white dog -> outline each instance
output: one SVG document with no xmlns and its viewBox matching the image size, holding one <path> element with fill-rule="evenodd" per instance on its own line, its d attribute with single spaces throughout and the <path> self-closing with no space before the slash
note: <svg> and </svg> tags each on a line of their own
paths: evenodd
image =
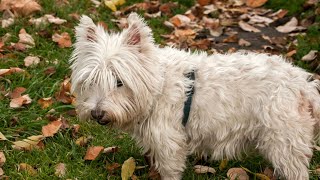
<svg viewBox="0 0 320 180">
<path fill-rule="evenodd" d="M 161 48 L 154 44 L 151 30 L 137 14 L 133 13 L 128 18 L 129 27 L 120 33 L 107 33 L 100 25 L 96 26 L 88 16 L 82 16 L 80 23 L 76 28 L 76 40 L 74 52 L 70 61 L 72 72 L 72 91 L 76 94 L 77 102 L 77 109 L 80 119 L 94 119 L 101 124 L 106 124 L 128 131 L 151 159 L 151 163 L 158 171 L 163 179 L 181 179 L 185 167 L 187 155 L 194 153 L 209 157 L 213 160 L 230 159 L 237 158 L 249 148 L 255 148 L 268 160 L 272 163 L 276 173 L 287 179 L 309 179 L 308 166 L 313 153 L 312 148 L 315 142 L 318 131 L 320 116 L 320 96 L 318 92 L 319 82 L 311 79 L 310 73 L 293 66 L 280 57 L 263 54 L 249 53 L 220 54 L 208 55 L 204 52 L 198 53 L 185 52 L 171 47 Z"/>
</svg>

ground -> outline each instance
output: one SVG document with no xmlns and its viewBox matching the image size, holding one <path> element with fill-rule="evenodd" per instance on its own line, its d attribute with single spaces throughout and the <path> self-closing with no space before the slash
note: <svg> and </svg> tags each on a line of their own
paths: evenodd
<svg viewBox="0 0 320 180">
<path fill-rule="evenodd" d="M 233 5 L 239 0 L 221 1 L 214 1 L 220 5 L 217 10 L 202 6 L 192 7 L 196 4 L 191 0 L 179 0 L 174 4 L 162 0 L 162 16 L 155 15 L 159 10 L 159 4 L 145 3 L 141 0 L 128 1 L 118 7 L 121 13 L 114 13 L 103 3 L 96 7 L 94 3 L 99 1 L 55 0 L 46 0 L 38 1 L 41 9 L 33 4 L 32 11 L 15 6 L 20 2 L 15 0 L 16 4 L 9 3 L 7 7 L 2 6 L 6 1 L 2 0 L 0 6 L 2 25 L 11 17 L 15 20 L 13 24 L 0 29 L 0 149 L 6 158 L 3 166 L 3 156 L 0 154 L 0 179 L 59 179 L 56 169 L 57 164 L 64 163 L 66 168 L 62 179 L 121 179 L 121 166 L 117 168 L 115 163 L 121 164 L 130 157 L 134 158 L 137 166 L 143 166 L 147 165 L 139 149 L 127 134 L 94 123 L 78 121 L 75 115 L 73 103 L 73 96 L 69 93 L 69 85 L 68 78 L 70 74 L 68 62 L 72 49 L 69 42 L 74 42 L 74 27 L 78 22 L 79 15 L 88 14 L 95 22 L 103 24 L 107 30 L 119 31 L 126 23 L 120 20 L 131 11 L 136 11 L 147 18 L 147 22 L 153 30 L 156 42 L 162 45 L 173 44 L 180 48 L 190 48 L 194 50 L 205 50 L 209 53 L 233 51 L 244 49 L 283 55 L 295 64 L 317 74 L 320 70 L 319 52 L 314 53 L 318 57 L 301 60 L 312 50 L 319 50 L 320 37 L 319 32 L 320 13 L 319 4 L 315 1 L 296 0 L 294 4 L 286 0 L 269 0 L 262 8 L 271 10 L 265 12 L 259 8 L 248 7 L 244 4 L 237 6 Z M 259 179 L 266 168 L 272 166 L 252 151 L 241 160 L 224 162 L 208 162 L 201 160 L 194 156 L 190 157 L 183 179 L 225 179 L 229 169 L 240 167 L 246 168 L 250 179 Z M 265 23 L 250 24 L 259 28 L 261 32 L 257 33 L 245 31 L 239 27 L 237 18 L 244 14 L 266 16 L 275 12 L 279 9 L 288 9 L 287 14 L 264 27 Z M 85 160 L 85 154 L 90 146 L 118 147 L 118 151 L 111 153 L 103 153 L 93 160 Z M 301 28 L 289 33 L 280 33 L 275 28 L 288 22 L 293 17 L 297 17 Z M 316 169 L 320 167 L 320 153 L 316 150 L 310 166 L 311 179 L 317 179 Z M 67 21 L 61 24 L 57 19 L 50 23 L 45 23 L 38 26 L 32 20 L 49 14 Z M 47 137 L 41 136 L 34 145 L 25 145 L 21 147 L 11 147 L 14 143 L 35 135 L 42 135 Z M 214 173 L 196 174 L 192 168 L 199 164 L 212 167 L 218 172 Z M 146 179 L 148 175 L 148 167 L 140 167 L 135 170 L 133 178 Z M 191 9 L 194 17 L 188 16 L 196 25 L 191 25 L 182 18 L 171 19 L 177 14 L 181 15 Z M 239 45 L 240 38 L 250 42 L 251 46 L 243 46 Z M 219 27 L 223 27 L 223 33 L 215 37 L 210 31 L 217 32 Z M 91 139 L 87 142 L 79 145 L 79 138 Z M 26 56 L 31 56 L 31 65 L 25 64 Z M 27 163 L 31 167 L 24 171 L 22 163 Z M 45 125 L 50 124 L 52 129 L 46 130 Z M 212 19 L 205 22 L 202 17 Z M 219 18 L 219 23 L 211 20 Z M 167 20 L 170 25 L 162 25 Z M 204 14 L 205 9 L 212 12 Z M 32 37 L 26 35 L 21 28 Z M 1 167 L 5 174 L 1 175 Z M 11 35 L 8 39 L 7 32 Z M 186 23 L 185 26 L 178 23 Z"/>
</svg>

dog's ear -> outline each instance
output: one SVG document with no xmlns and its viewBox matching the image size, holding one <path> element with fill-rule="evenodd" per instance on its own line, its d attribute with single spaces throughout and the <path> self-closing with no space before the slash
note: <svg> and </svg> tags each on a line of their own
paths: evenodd
<svg viewBox="0 0 320 180">
<path fill-rule="evenodd" d="M 128 28 L 125 32 L 125 43 L 129 45 L 142 45 L 146 43 L 152 43 L 153 41 L 151 29 L 147 26 L 143 19 L 139 17 L 140 16 L 136 13 L 131 13 L 128 17 Z"/>
<path fill-rule="evenodd" d="M 79 25 L 75 28 L 76 32 L 76 35 L 77 41 L 88 41 L 95 42 L 97 41 L 96 32 L 97 27 L 94 23 L 91 18 L 85 15 L 82 15 L 80 19 L 80 21 Z"/>
</svg>

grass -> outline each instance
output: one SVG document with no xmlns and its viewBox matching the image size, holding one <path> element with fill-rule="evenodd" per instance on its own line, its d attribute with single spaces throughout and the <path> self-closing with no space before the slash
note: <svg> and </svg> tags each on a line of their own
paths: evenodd
<svg viewBox="0 0 320 180">
<path fill-rule="evenodd" d="M 19 67 L 25 69 L 28 73 L 8 75 L 10 76 L 0 77 L 0 89 L 11 90 L 20 86 L 27 88 L 27 92 L 33 100 L 32 104 L 20 109 L 9 109 L 10 100 L 0 94 L 0 131 L 11 141 L 20 140 L 29 136 L 41 134 L 41 127 L 49 122 L 46 117 L 48 110 L 42 110 L 37 103 L 38 99 L 45 97 L 53 97 L 64 78 L 70 75 L 68 63 L 72 48 L 61 49 L 51 39 L 51 35 L 56 32 L 68 32 L 74 41 L 73 27 L 77 24 L 69 15 L 70 13 L 87 14 L 91 16 L 95 22 L 102 21 L 106 22 L 110 29 L 118 29 L 109 19 L 113 18 L 110 11 L 104 7 L 93 9 L 90 1 L 69 0 L 69 4 L 60 7 L 54 0 L 41 0 L 43 10 L 33 16 L 39 17 L 45 14 L 53 14 L 68 21 L 65 25 L 49 25 L 36 29 L 28 23 L 29 18 L 18 18 L 14 25 L 4 29 L 0 27 L 0 37 L 9 32 L 12 36 L 8 42 L 17 42 L 20 29 L 24 28 L 36 40 L 36 47 L 23 52 L 7 50 L 3 53 L 9 55 L 7 58 L 0 59 L 0 68 Z M 53 137 L 44 140 L 45 148 L 41 150 L 34 150 L 30 152 L 17 151 L 11 148 L 11 142 L 5 141 L 0 141 L 0 150 L 4 151 L 7 160 L 3 168 L 6 175 L 13 179 L 59 179 L 54 174 L 54 166 L 61 162 L 66 164 L 67 172 L 65 179 L 120 179 L 120 168 L 111 176 L 106 170 L 106 164 L 115 162 L 122 163 L 130 157 L 134 157 L 139 165 L 146 165 L 139 149 L 127 134 L 92 123 L 80 122 L 74 117 L 67 114 L 68 110 L 73 109 L 72 106 L 55 102 L 51 108 L 56 110 L 54 115 L 58 116 L 62 115 L 72 124 L 79 123 L 81 127 L 77 137 L 86 136 L 94 136 L 88 146 L 120 146 L 120 151 L 114 154 L 104 155 L 93 161 L 87 161 L 83 160 L 87 147 L 81 147 L 75 144 L 76 137 L 72 136 L 71 130 L 65 130 L 60 132 Z M 184 174 L 184 179 L 225 179 L 227 170 L 233 167 L 245 167 L 254 172 L 262 172 L 265 167 L 270 165 L 253 151 L 242 160 L 229 162 L 223 170 L 218 170 L 220 162 L 202 163 L 214 167 L 217 171 L 217 175 L 198 175 L 193 172 L 192 168 L 196 161 L 196 157 L 189 157 L 188 168 Z M 299 38 L 299 48 L 297 58 L 301 58 L 303 54 L 314 48 L 319 49 L 319 27 L 310 27 L 306 37 Z M 169 17 L 164 17 L 147 20 L 154 32 L 155 39 L 158 43 L 162 42 L 161 34 L 170 32 L 161 23 Z M 24 67 L 23 59 L 30 54 L 41 58 L 41 63 L 33 67 Z M 19 163 L 27 163 L 36 168 L 39 173 L 35 176 L 31 176 L 27 173 L 18 170 Z M 173 12 L 177 14 L 183 12 L 192 5 L 193 1 L 178 0 L 181 6 Z M 310 168 L 315 170 L 320 161 L 320 153 L 316 152 Z M 134 172 L 141 179 L 147 179 L 147 168 Z M 43 72 L 50 66 L 54 66 L 57 72 L 49 76 Z M 276 0 L 269 0 L 270 7 L 275 6 L 274 2 L 281 2 Z M 12 118 L 18 118 L 17 124 L 12 125 Z M 291 13 L 300 12 L 292 7 Z M 136 3 L 137 1 L 129 1 L 126 5 Z M 277 9 L 287 4 L 277 4 Z M 258 178 L 251 174 L 252 179 Z M 318 179 L 314 175 L 312 179 Z"/>
</svg>

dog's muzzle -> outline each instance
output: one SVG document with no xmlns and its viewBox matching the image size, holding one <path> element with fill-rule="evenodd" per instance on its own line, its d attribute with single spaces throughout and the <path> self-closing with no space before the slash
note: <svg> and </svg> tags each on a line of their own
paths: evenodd
<svg viewBox="0 0 320 180">
<path fill-rule="evenodd" d="M 96 120 L 100 125 L 105 125 L 109 123 L 110 121 L 106 118 L 105 117 L 105 113 L 106 115 L 105 111 L 97 110 L 93 110 L 92 109 L 91 114 L 92 119 Z"/>
</svg>

